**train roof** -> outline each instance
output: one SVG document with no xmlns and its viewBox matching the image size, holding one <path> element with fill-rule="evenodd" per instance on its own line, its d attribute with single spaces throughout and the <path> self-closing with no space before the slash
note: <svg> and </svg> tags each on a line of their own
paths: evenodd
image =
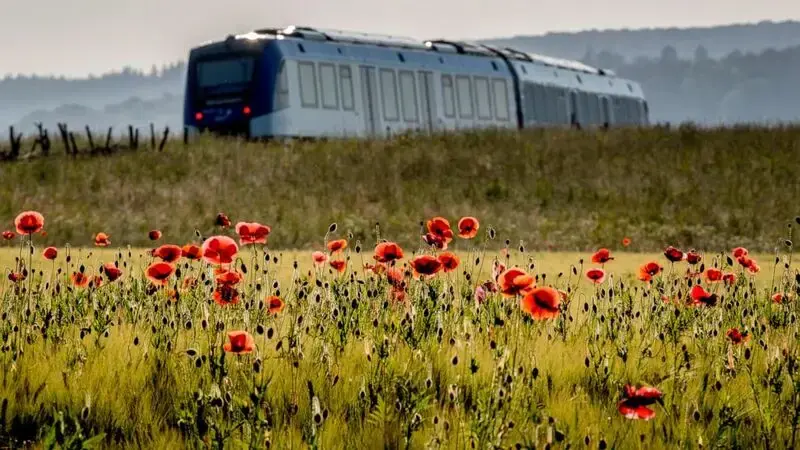
<svg viewBox="0 0 800 450">
<path fill-rule="evenodd" d="M 615 73 L 610 70 L 593 67 L 577 61 L 558 58 L 533 53 L 525 52 L 509 47 L 499 47 L 467 41 L 458 41 L 442 39 L 437 39 L 421 41 L 410 37 L 389 35 L 291 25 L 283 28 L 269 28 L 257 29 L 244 34 L 226 36 L 224 41 L 229 43 L 234 41 L 245 40 L 249 41 L 294 39 L 368 45 L 384 47 L 445 53 L 454 53 L 468 55 L 490 57 L 502 57 L 512 60 L 522 61 L 575 72 L 579 72 L 603 76 L 616 77 Z M 219 43 L 221 41 L 213 41 L 206 44 Z"/>
</svg>

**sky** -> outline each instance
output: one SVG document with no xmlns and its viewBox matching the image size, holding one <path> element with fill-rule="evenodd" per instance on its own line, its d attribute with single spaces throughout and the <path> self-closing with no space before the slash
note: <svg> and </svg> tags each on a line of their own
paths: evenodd
<svg viewBox="0 0 800 450">
<path fill-rule="evenodd" d="M 280 27 L 292 24 L 409 36 L 421 39 L 444 37 L 454 39 L 473 39 L 596 29 L 705 26 L 773 20 L 800 20 L 800 1 L 790 0 L 436 0 L 288 0 L 281 2 L 270 0 L 1 0 L 0 40 L 3 44 L 0 74 L 52 74 L 78 77 L 120 69 L 126 65 L 141 69 L 185 59 L 190 48 L 204 41 L 221 38 L 230 33 L 243 33 L 255 28 Z"/>
</svg>

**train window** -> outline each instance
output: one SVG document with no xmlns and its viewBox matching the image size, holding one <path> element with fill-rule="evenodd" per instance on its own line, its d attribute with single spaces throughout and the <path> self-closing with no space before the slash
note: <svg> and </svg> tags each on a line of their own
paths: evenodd
<svg viewBox="0 0 800 450">
<path fill-rule="evenodd" d="M 483 77 L 476 77 L 474 81 L 475 82 L 475 86 L 477 109 L 478 116 L 480 119 L 491 120 L 492 116 L 490 92 L 488 79 Z"/>
<path fill-rule="evenodd" d="M 301 98 L 301 103 L 304 108 L 318 108 L 317 90 L 316 75 L 314 63 L 308 62 L 302 62 L 298 63 Z"/>
<path fill-rule="evenodd" d="M 288 71 L 286 67 L 286 63 L 282 62 L 278 72 L 275 102 L 274 109 L 277 111 L 289 107 L 289 94 Z"/>
<path fill-rule="evenodd" d="M 340 73 L 339 74 L 342 102 L 342 106 L 344 110 L 354 110 L 354 96 L 352 76 L 350 67 L 346 66 L 340 66 L 339 69 Z"/>
<path fill-rule="evenodd" d="M 493 94 L 495 117 L 501 121 L 505 121 L 509 119 L 508 107 L 507 86 L 506 81 L 502 79 L 493 79 L 492 82 Z"/>
<path fill-rule="evenodd" d="M 383 104 L 384 119 L 388 121 L 395 121 L 399 120 L 398 104 L 397 99 L 396 76 L 394 71 L 390 69 L 381 69 L 380 74 L 382 94 Z"/>
<path fill-rule="evenodd" d="M 473 118 L 473 92 L 469 76 L 456 76 L 456 90 L 458 102 L 459 118 Z"/>
<path fill-rule="evenodd" d="M 453 83 L 452 77 L 449 75 L 442 75 L 442 89 L 444 108 L 444 112 L 445 116 L 450 118 L 455 117 L 455 99 Z"/>
<path fill-rule="evenodd" d="M 327 63 L 319 63 L 320 82 L 322 102 L 323 109 L 338 109 L 338 92 L 335 66 Z"/>
<path fill-rule="evenodd" d="M 400 71 L 400 93 L 402 101 L 401 102 L 403 110 L 403 120 L 407 122 L 417 122 L 418 118 L 418 114 L 416 86 L 414 74 L 413 72 L 402 70 L 404 71 Z"/>
</svg>

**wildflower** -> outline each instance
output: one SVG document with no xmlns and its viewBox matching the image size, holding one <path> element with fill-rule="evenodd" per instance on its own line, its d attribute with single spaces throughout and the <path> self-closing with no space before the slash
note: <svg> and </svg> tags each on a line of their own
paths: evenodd
<svg viewBox="0 0 800 450">
<path fill-rule="evenodd" d="M 117 266 L 112 263 L 107 263 L 103 265 L 103 270 L 110 283 L 116 280 L 122 276 L 122 272 Z"/>
<path fill-rule="evenodd" d="M 15 237 L 15 233 L 13 231 L 7 230 L 5 231 L 3 231 L 2 235 L 3 239 L 8 240 L 10 240 L 14 238 Z"/>
<path fill-rule="evenodd" d="M 558 317 L 561 294 L 555 289 L 551 287 L 538 287 L 532 289 L 525 295 L 521 301 L 521 307 L 523 311 L 529 314 L 535 319 L 540 320 Z"/>
<path fill-rule="evenodd" d="M 100 232 L 95 235 L 94 240 L 95 245 L 101 247 L 106 247 L 111 244 L 110 238 L 107 234 L 103 232 Z"/>
<path fill-rule="evenodd" d="M 24 211 L 15 218 L 15 222 L 16 232 L 21 235 L 31 235 L 41 231 L 44 226 L 44 218 L 41 213 L 34 211 Z"/>
<path fill-rule="evenodd" d="M 240 222 L 236 224 L 235 229 L 240 238 L 240 244 L 244 245 L 251 244 L 266 244 L 267 238 L 271 231 L 271 227 L 254 222 L 252 223 L 244 222 Z"/>
<path fill-rule="evenodd" d="M 438 255 L 438 261 L 442 264 L 442 269 L 446 272 L 451 272 L 455 270 L 459 265 L 460 261 L 458 257 L 454 253 L 450 252 L 444 252 Z"/>
<path fill-rule="evenodd" d="M 56 248 L 51 246 L 44 249 L 43 253 L 43 257 L 48 260 L 53 260 L 57 258 L 58 252 Z"/>
<path fill-rule="evenodd" d="M 315 266 L 318 267 L 322 267 L 328 260 L 328 256 L 324 253 L 320 251 L 316 251 L 312 253 L 312 258 Z"/>
<path fill-rule="evenodd" d="M 334 240 L 327 243 L 327 248 L 331 255 L 332 255 L 345 249 L 348 245 L 347 240 L 343 239 L 337 239 L 339 240 Z"/>
<path fill-rule="evenodd" d="M 663 268 L 656 262 L 652 261 L 642 265 L 639 269 L 638 277 L 641 281 L 650 282 L 654 276 L 661 272 Z"/>
<path fill-rule="evenodd" d="M 732 250 L 732 253 L 733 257 L 737 259 L 743 256 L 747 256 L 749 253 L 747 249 L 743 247 L 737 247 Z"/>
<path fill-rule="evenodd" d="M 90 280 L 90 278 L 80 271 L 76 271 L 71 275 L 71 279 L 74 286 L 78 287 L 83 288 L 87 286 Z"/>
<path fill-rule="evenodd" d="M 710 268 L 706 270 L 705 275 L 706 279 L 710 282 L 717 282 L 722 280 L 723 278 L 723 274 L 721 270 L 714 268 Z"/>
<path fill-rule="evenodd" d="M 479 221 L 473 217 L 468 216 L 466 217 L 462 217 L 457 224 L 458 228 L 458 234 L 460 238 L 465 239 L 471 239 L 477 236 L 479 228 Z"/>
<path fill-rule="evenodd" d="M 516 267 L 514 267 L 503 272 L 499 277 L 499 288 L 502 294 L 506 297 L 514 297 L 519 294 L 524 295 L 528 293 L 533 288 L 534 282 L 534 278 L 522 270 Z"/>
<path fill-rule="evenodd" d="M 172 263 L 180 259 L 183 253 L 182 248 L 176 245 L 170 244 L 160 246 L 152 251 L 152 256 L 159 258 L 165 262 Z"/>
<path fill-rule="evenodd" d="M 453 240 L 453 232 L 448 221 L 442 217 L 435 217 L 427 221 L 427 229 L 428 233 L 434 236 L 438 240 L 444 243 L 446 249 L 446 245 Z"/>
<path fill-rule="evenodd" d="M 210 264 L 230 264 L 238 253 L 238 247 L 236 243 L 232 238 L 225 236 L 213 236 L 208 238 L 204 241 L 201 249 L 202 251 L 202 257 L 204 261 Z"/>
<path fill-rule="evenodd" d="M 680 250 L 671 246 L 669 246 L 665 249 L 664 254 L 667 259 L 672 262 L 678 262 L 685 259 L 685 254 Z"/>
<path fill-rule="evenodd" d="M 655 417 L 656 412 L 646 406 L 657 402 L 661 402 L 662 394 L 658 389 L 651 387 L 643 387 L 636 389 L 629 385 L 625 385 L 624 390 L 624 397 L 617 405 L 618 410 L 625 418 L 634 419 L 649 420 Z"/>
<path fill-rule="evenodd" d="M 587 278 L 596 284 L 602 284 L 605 280 L 606 276 L 606 272 L 602 269 L 596 268 L 592 268 L 594 269 L 589 269 L 586 273 Z"/>
<path fill-rule="evenodd" d="M 716 305 L 717 299 L 717 295 L 707 292 L 702 286 L 698 285 L 694 285 L 692 288 L 690 293 L 693 305 L 697 306 L 701 305 L 712 306 Z"/>
<path fill-rule="evenodd" d="M 187 259 L 192 260 L 199 260 L 202 256 L 202 251 L 200 247 L 196 245 L 192 244 L 185 244 L 181 249 L 181 256 Z"/>
<path fill-rule="evenodd" d="M 610 252 L 607 248 L 602 248 L 593 254 L 591 259 L 593 263 L 598 264 L 604 264 L 609 261 L 615 259 L 610 256 Z"/>
<path fill-rule="evenodd" d="M 225 228 L 227 228 L 231 226 L 231 222 L 227 215 L 224 215 L 226 214 L 220 212 L 216 217 L 215 221 L 215 225 L 220 227 L 224 229 Z"/>
<path fill-rule="evenodd" d="M 150 240 L 155 241 L 161 238 L 163 233 L 159 230 L 152 230 L 148 232 L 148 236 Z"/>
<path fill-rule="evenodd" d="M 155 286 L 166 286 L 168 279 L 174 272 L 174 268 L 171 264 L 164 262 L 155 262 L 146 269 L 146 276 Z"/>
<path fill-rule="evenodd" d="M 726 335 L 730 340 L 733 344 L 739 344 L 749 341 L 750 337 L 749 333 L 745 332 L 744 334 L 739 331 L 738 328 L 730 328 L 726 333 Z"/>
<path fill-rule="evenodd" d="M 245 331 L 232 331 L 227 333 L 229 342 L 228 342 L 223 345 L 223 349 L 227 352 L 238 354 L 251 353 L 255 347 L 254 337 Z"/>
<path fill-rule="evenodd" d="M 736 276 L 734 273 L 730 272 L 729 273 L 725 273 L 722 278 L 723 283 L 724 283 L 729 286 L 734 285 L 736 280 Z"/>
<path fill-rule="evenodd" d="M 623 247 L 628 247 L 632 242 L 630 238 L 629 237 L 625 237 L 622 239 L 622 243 Z"/>
<path fill-rule="evenodd" d="M 401 259 L 404 257 L 402 248 L 393 242 L 382 242 L 377 245 L 375 249 L 374 259 L 381 263 L 387 263 Z"/>
<path fill-rule="evenodd" d="M 702 258 L 700 254 L 693 250 L 690 250 L 685 256 L 688 263 L 692 265 L 696 265 L 700 262 Z"/>
<path fill-rule="evenodd" d="M 411 264 L 415 278 L 425 277 L 429 277 L 434 275 L 442 269 L 442 263 L 436 257 L 429 255 L 420 255 L 411 260 Z"/>
<path fill-rule="evenodd" d="M 283 301 L 277 296 L 274 295 L 267 298 L 267 304 L 269 313 L 273 314 L 277 314 L 282 311 L 285 305 Z"/>
<path fill-rule="evenodd" d="M 343 273 L 346 269 L 346 261 L 342 260 L 331 260 L 330 263 L 331 267 L 335 270 L 340 273 Z"/>
</svg>

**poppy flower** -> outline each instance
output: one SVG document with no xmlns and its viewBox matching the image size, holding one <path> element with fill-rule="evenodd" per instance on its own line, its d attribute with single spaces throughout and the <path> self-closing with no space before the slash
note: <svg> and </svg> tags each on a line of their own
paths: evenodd
<svg viewBox="0 0 800 450">
<path fill-rule="evenodd" d="M 499 288 L 504 297 L 514 297 L 518 295 L 524 295 L 532 289 L 535 281 L 533 277 L 517 267 L 513 267 L 503 272 L 499 277 Z"/>
<path fill-rule="evenodd" d="M 606 272 L 602 269 L 596 268 L 592 268 L 594 269 L 589 269 L 586 273 L 587 278 L 591 281 L 596 284 L 602 284 L 605 280 L 606 276 Z"/>
<path fill-rule="evenodd" d="M 649 420 L 655 417 L 656 412 L 646 406 L 657 402 L 661 402 L 662 394 L 658 389 L 651 387 L 643 387 L 636 389 L 629 385 L 625 385 L 623 398 L 617 405 L 618 412 L 628 419 Z"/>
<path fill-rule="evenodd" d="M 217 265 L 224 264 L 230 264 L 238 253 L 238 247 L 235 241 L 231 237 L 219 235 L 207 238 L 203 243 L 201 248 L 203 260 L 208 263 Z"/>
<path fill-rule="evenodd" d="M 785 298 L 786 300 L 786 296 L 785 296 L 781 293 L 774 293 L 771 298 L 773 302 L 774 303 L 778 304 L 782 303 Z"/>
<path fill-rule="evenodd" d="M 453 232 L 450 226 L 449 221 L 442 217 L 435 217 L 427 221 L 427 229 L 428 233 L 435 235 L 439 239 L 445 243 L 443 244 L 448 244 L 453 238 Z"/>
<path fill-rule="evenodd" d="M 216 285 L 213 295 L 214 301 L 221 306 L 225 306 L 233 304 L 237 304 L 239 300 L 239 291 L 234 285 L 225 283 L 221 283 Z"/>
<path fill-rule="evenodd" d="M 414 273 L 414 278 L 426 277 L 430 277 L 434 275 L 442 269 L 442 263 L 436 257 L 429 255 L 421 255 L 412 259 L 411 263 L 410 263 Z"/>
<path fill-rule="evenodd" d="M 402 259 L 404 256 L 402 248 L 393 242 L 381 242 L 376 246 L 373 258 L 381 263 L 389 263 L 396 260 Z"/>
<path fill-rule="evenodd" d="M 267 304 L 269 313 L 274 314 L 278 314 L 284 309 L 285 305 L 283 301 L 277 296 L 271 296 L 267 298 Z"/>
<path fill-rule="evenodd" d="M 26 279 L 26 276 L 22 273 L 16 272 L 12 272 L 8 274 L 8 278 L 10 281 L 15 283 Z"/>
<path fill-rule="evenodd" d="M 680 250 L 672 246 L 669 246 L 665 249 L 664 254 L 667 259 L 672 262 L 679 262 L 685 258 L 685 254 Z"/>
<path fill-rule="evenodd" d="M 533 318 L 537 320 L 551 319 L 557 317 L 559 313 L 559 307 L 561 299 L 561 294 L 555 289 L 551 287 L 536 287 L 529 291 L 521 300 L 521 309 Z"/>
<path fill-rule="evenodd" d="M 90 285 L 90 287 L 97 288 L 101 287 L 103 284 L 103 278 L 99 275 L 95 275 L 92 279 Z"/>
<path fill-rule="evenodd" d="M 228 342 L 223 345 L 223 349 L 227 352 L 231 353 L 240 354 L 251 353 L 255 348 L 254 337 L 245 331 L 232 331 L 227 333 L 228 338 Z"/>
<path fill-rule="evenodd" d="M 440 250 L 445 250 L 448 246 L 448 242 L 442 237 L 433 233 L 429 232 L 422 236 L 422 239 L 427 245 Z"/>
<path fill-rule="evenodd" d="M 152 256 L 159 258 L 168 263 L 172 263 L 180 259 L 183 253 L 182 248 L 176 245 L 170 244 L 160 246 L 152 251 Z"/>
<path fill-rule="evenodd" d="M 100 232 L 95 235 L 94 240 L 95 245 L 101 247 L 107 247 L 111 242 L 109 237 L 106 233 L 102 232 Z"/>
<path fill-rule="evenodd" d="M 312 253 L 312 258 L 315 266 L 318 267 L 322 267 L 327 262 L 328 258 L 328 256 L 324 253 L 320 251 L 316 251 Z"/>
<path fill-rule="evenodd" d="M 747 256 L 749 253 L 747 249 L 743 247 L 737 247 L 732 250 L 732 254 L 734 258 L 739 258 L 743 256 Z"/>
<path fill-rule="evenodd" d="M 686 259 L 689 264 L 693 265 L 698 264 L 701 260 L 702 258 L 700 254 L 693 250 L 690 250 L 690 251 L 686 253 Z"/>
<path fill-rule="evenodd" d="M 712 306 L 716 305 L 717 301 L 717 295 L 707 292 L 702 286 L 698 285 L 694 285 L 691 290 L 690 294 L 694 305 L 696 306 L 701 305 Z"/>
<path fill-rule="evenodd" d="M 331 267 L 335 269 L 337 272 L 342 273 L 345 271 L 346 267 L 346 261 L 342 260 L 331 260 L 330 263 Z"/>
<path fill-rule="evenodd" d="M 83 288 L 87 286 L 90 280 L 90 278 L 82 272 L 76 271 L 71 275 L 71 279 L 74 286 L 78 287 Z"/>
<path fill-rule="evenodd" d="M 459 265 L 460 261 L 458 257 L 454 253 L 450 252 L 444 252 L 438 255 L 438 259 L 442 265 L 442 269 L 446 272 L 451 272 L 455 270 Z"/>
<path fill-rule="evenodd" d="M 226 214 L 220 212 L 216 217 L 215 221 L 215 225 L 223 228 L 227 228 L 231 226 L 231 222 L 227 215 L 224 215 Z"/>
<path fill-rule="evenodd" d="M 199 246 L 192 244 L 185 244 L 181 249 L 181 256 L 190 260 L 199 260 L 202 256 L 202 250 Z"/>
<path fill-rule="evenodd" d="M 466 216 L 461 218 L 457 224 L 458 230 L 458 236 L 463 239 L 471 239 L 477 236 L 478 231 L 480 226 L 478 219 L 470 216 Z"/>
<path fill-rule="evenodd" d="M 53 260 L 57 258 L 58 252 L 56 247 L 51 246 L 44 249 L 43 253 L 43 257 L 48 260 Z"/>
<path fill-rule="evenodd" d="M 661 272 L 662 268 L 657 262 L 652 261 L 642 265 L 639 269 L 638 277 L 641 281 L 650 282 L 654 276 Z"/>
<path fill-rule="evenodd" d="M 146 276 L 155 286 L 163 286 L 167 285 L 169 277 L 173 274 L 175 268 L 171 264 L 164 262 L 154 262 L 146 270 Z"/>
<path fill-rule="evenodd" d="M 615 259 L 610 256 L 610 252 L 607 248 L 602 248 L 593 254 L 591 261 L 596 264 L 604 264 L 609 261 Z"/>
<path fill-rule="evenodd" d="M 481 304 L 485 301 L 487 294 L 487 293 L 483 285 L 478 285 L 475 289 L 473 295 L 474 300 L 477 304 Z"/>
<path fill-rule="evenodd" d="M 239 283 L 243 279 L 242 275 L 235 271 L 231 270 L 221 270 L 215 274 L 215 281 L 219 284 L 225 284 L 233 286 Z"/>
<path fill-rule="evenodd" d="M 726 335 L 730 340 L 733 344 L 739 344 L 749 341 L 750 337 L 749 333 L 745 332 L 744 334 L 739 331 L 738 328 L 730 328 L 726 333 Z"/>
<path fill-rule="evenodd" d="M 736 280 L 736 276 L 734 273 L 730 272 L 724 274 L 722 279 L 725 284 L 729 286 L 734 285 Z"/>
<path fill-rule="evenodd" d="M 103 270 L 110 283 L 118 279 L 122 276 L 122 272 L 115 264 L 111 263 L 107 263 L 103 265 Z"/>
<path fill-rule="evenodd" d="M 396 302 L 403 302 L 406 296 L 406 292 L 404 288 L 392 287 L 389 291 L 389 297 L 391 301 Z"/>
<path fill-rule="evenodd" d="M 237 222 L 235 229 L 240 238 L 240 244 L 244 245 L 251 244 L 266 244 L 267 238 L 271 231 L 270 227 L 259 223 Z"/>
<path fill-rule="evenodd" d="M 24 211 L 15 218 L 15 225 L 17 233 L 21 235 L 31 235 L 41 231 L 44 226 L 44 218 L 41 213 L 34 211 Z"/>
<path fill-rule="evenodd" d="M 332 254 L 339 252 L 345 249 L 348 245 L 347 240 L 343 239 L 337 239 L 339 240 L 334 240 L 327 243 L 328 251 Z"/>
<path fill-rule="evenodd" d="M 3 231 L 2 235 L 3 239 L 8 240 L 10 240 L 14 238 L 15 237 L 15 233 L 13 231 L 5 230 L 7 231 Z"/>
<path fill-rule="evenodd" d="M 706 279 L 710 282 L 718 282 L 722 280 L 723 278 L 723 274 L 721 270 L 714 268 L 710 268 L 706 270 L 705 275 Z"/>
<path fill-rule="evenodd" d="M 623 247 L 628 247 L 632 242 L 632 241 L 629 237 L 625 237 L 622 239 L 622 243 Z"/>
<path fill-rule="evenodd" d="M 159 230 L 150 230 L 148 234 L 149 239 L 154 241 L 160 239 L 162 236 L 162 232 Z"/>
<path fill-rule="evenodd" d="M 386 273 L 387 280 L 392 287 L 400 288 L 404 286 L 404 272 L 400 269 L 394 267 L 387 270 Z"/>
<path fill-rule="evenodd" d="M 493 280 L 498 281 L 501 274 L 506 271 L 506 266 L 502 263 L 501 263 L 497 260 L 496 259 L 493 263 Z"/>
</svg>

